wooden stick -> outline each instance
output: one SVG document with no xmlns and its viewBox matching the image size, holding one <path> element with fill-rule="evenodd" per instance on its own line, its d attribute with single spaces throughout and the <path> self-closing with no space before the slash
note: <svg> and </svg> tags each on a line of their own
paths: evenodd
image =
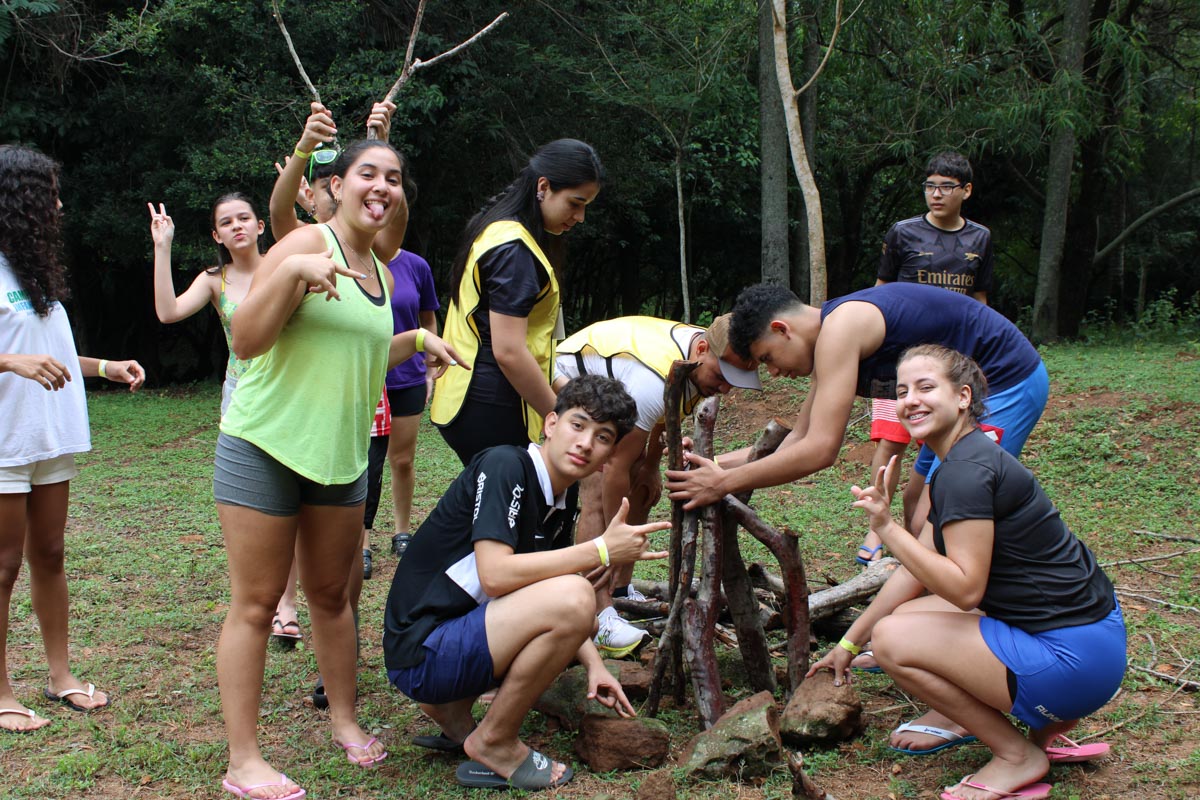
<svg viewBox="0 0 1200 800">
<path fill-rule="evenodd" d="M 696 599 L 685 599 L 686 621 L 684 628 L 684 656 L 690 672 L 696 705 L 706 730 L 711 728 L 724 712 L 724 699 L 721 687 L 721 678 L 715 652 L 714 635 L 721 602 L 720 595 L 723 535 L 720 511 L 716 505 L 708 505 L 702 512 L 703 529 L 700 586 Z M 719 400 L 713 396 L 702 403 L 697 414 L 697 430 L 702 430 L 707 450 L 711 452 L 712 440 Z"/>
<path fill-rule="evenodd" d="M 683 689 L 682 670 L 682 631 L 681 626 L 685 600 L 690 593 L 694 571 L 695 545 L 699 516 L 694 512 L 684 512 L 682 501 L 672 501 L 672 524 L 669 548 L 669 593 L 670 609 L 655 658 L 654 671 L 647 699 L 647 715 L 657 716 L 666 679 L 667 671 L 671 670 L 673 690 L 678 699 Z M 665 421 L 665 436 L 668 452 L 668 468 L 680 469 L 683 465 L 682 428 L 682 402 L 689 375 L 699 366 L 697 362 L 676 360 L 672 365 L 664 385 Z"/>
<path fill-rule="evenodd" d="M 721 577 L 729 610 L 734 622 L 738 645 L 751 687 L 756 691 L 775 691 L 777 683 L 765 634 L 765 623 L 741 554 L 736 519 L 723 506 L 718 516 L 722 541 Z M 747 463 L 757 460 L 774 452 L 791 430 L 782 420 L 774 419 L 765 426 L 747 455 Z M 746 492 L 738 496 L 744 502 L 748 502 L 751 492 Z"/>
<path fill-rule="evenodd" d="M 1144 595 L 1131 592 L 1120 589 L 1114 589 L 1118 595 L 1135 598 L 1171 608 L 1187 611 L 1198 614 L 1200 614 L 1200 608 L 1177 604 Z"/>
<path fill-rule="evenodd" d="M 1200 682 L 1188 680 L 1172 675 L 1137 665 L 1129 665 L 1129 669 L 1150 675 L 1164 681 L 1176 684 L 1182 689 L 1189 691 L 1195 691 L 1200 690 Z"/>
<path fill-rule="evenodd" d="M 418 31 L 426 0 L 421 0 L 418 9 L 418 14 L 409 41 L 404 66 L 399 77 L 385 96 L 384 102 L 393 101 L 398 92 L 411 78 L 417 71 L 434 65 L 443 60 L 456 54 L 477 41 L 492 31 L 509 16 L 508 12 L 503 12 L 490 23 L 465 41 L 427 61 L 412 58 Z"/>
<path fill-rule="evenodd" d="M 833 795 L 819 788 L 815 783 L 803 770 L 803 754 L 786 750 L 786 760 L 793 779 L 792 797 L 804 800 L 836 800 Z"/>
<path fill-rule="evenodd" d="M 273 15 L 285 39 L 289 51 L 304 83 L 317 103 L 321 103 L 321 99 L 318 91 L 307 74 L 302 64 L 281 14 L 278 4 L 278 0 L 272 0 Z"/>
<path fill-rule="evenodd" d="M 789 532 L 782 533 L 763 522 L 753 510 L 732 496 L 727 495 L 722 502 L 735 516 L 739 524 L 770 549 L 779 562 L 787 590 L 787 602 L 785 608 L 785 621 L 787 636 L 789 690 L 794 691 L 799 686 L 808 667 L 809 657 L 810 623 L 808 605 L 808 590 L 803 561 L 800 556 L 797 537 Z"/>
<path fill-rule="evenodd" d="M 1132 530 L 1134 534 L 1172 541 L 1176 541 L 1200 544 L 1200 539 L 1182 536 L 1169 535 L 1145 530 Z"/>
<path fill-rule="evenodd" d="M 1164 555 L 1133 559 L 1122 560 L 1107 562 L 1100 564 L 1101 568 L 1106 568 L 1119 565 L 1130 564 L 1138 564 L 1170 559 L 1180 556 L 1200 552 L 1200 549 L 1191 549 L 1179 551 Z"/>
</svg>

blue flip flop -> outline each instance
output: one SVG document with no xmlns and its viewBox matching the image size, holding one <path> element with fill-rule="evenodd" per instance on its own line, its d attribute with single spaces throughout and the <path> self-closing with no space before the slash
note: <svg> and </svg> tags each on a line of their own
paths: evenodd
<svg viewBox="0 0 1200 800">
<path fill-rule="evenodd" d="M 850 668 L 857 672 L 869 673 L 874 674 L 879 674 L 885 671 L 877 665 L 870 667 L 859 667 L 853 666 L 853 661 Z M 873 658 L 873 651 L 869 649 L 860 652 L 856 658 L 860 656 L 868 656 Z"/>
<path fill-rule="evenodd" d="M 868 566 L 874 562 L 873 557 L 877 553 L 885 546 L 881 543 L 875 547 L 871 548 L 865 545 L 860 545 L 858 549 L 860 554 L 855 556 L 855 561 L 862 566 Z M 866 551 L 867 557 L 864 558 L 861 553 Z"/>
<path fill-rule="evenodd" d="M 976 737 L 970 734 L 960 735 L 951 731 L 932 726 L 909 723 L 904 723 L 895 729 L 894 733 L 907 731 L 935 736 L 947 740 L 941 744 L 924 750 L 905 749 L 888 746 L 893 751 L 909 755 L 927 755 L 968 743 L 977 741 Z"/>
</svg>

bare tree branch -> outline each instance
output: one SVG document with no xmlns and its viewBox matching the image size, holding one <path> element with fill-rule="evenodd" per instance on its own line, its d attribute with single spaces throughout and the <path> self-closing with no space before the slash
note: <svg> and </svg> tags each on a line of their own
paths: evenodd
<svg viewBox="0 0 1200 800">
<path fill-rule="evenodd" d="M 1117 236 L 1093 256 L 1092 264 L 1098 264 L 1127 239 L 1139 228 L 1155 217 L 1181 204 L 1200 196 L 1200 187 L 1184 192 L 1148 211 L 1132 222 Z"/>
<path fill-rule="evenodd" d="M 298 55 L 289 32 L 283 20 L 277 0 L 272 0 L 273 15 L 285 39 L 289 51 L 305 85 L 317 103 L 321 103 L 321 99 L 318 91 L 309 77 Z"/>
<path fill-rule="evenodd" d="M 837 0 L 835 11 L 835 24 L 825 53 L 821 61 L 818 65 L 813 74 L 803 86 L 795 91 L 795 96 L 798 97 L 810 88 L 816 81 L 823 70 L 831 55 L 842 23 L 842 18 L 843 0 Z"/>
<path fill-rule="evenodd" d="M 418 28 L 425 4 L 425 0 L 421 0 L 418 10 L 418 17 L 409 41 L 405 64 L 400 76 L 384 98 L 384 102 L 392 101 L 401 88 L 410 80 L 413 74 L 419 70 L 432 66 L 437 63 L 456 54 L 488 34 L 509 16 L 508 12 L 503 12 L 490 23 L 472 36 L 458 45 L 425 62 L 420 59 L 412 60 Z"/>
</svg>

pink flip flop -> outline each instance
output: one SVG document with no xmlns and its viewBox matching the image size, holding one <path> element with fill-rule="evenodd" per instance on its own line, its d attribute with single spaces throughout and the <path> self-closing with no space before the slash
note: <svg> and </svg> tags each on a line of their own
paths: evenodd
<svg viewBox="0 0 1200 800">
<path fill-rule="evenodd" d="M 231 783 L 228 779 L 223 779 L 222 786 L 224 790 L 244 800 L 260 800 L 252 797 L 250 793 L 262 788 L 280 786 L 285 786 L 290 782 L 284 773 L 279 773 L 280 779 L 278 783 L 270 782 L 241 787 Z M 299 800 L 306 796 L 306 790 L 297 786 L 296 791 L 271 800 Z"/>
<path fill-rule="evenodd" d="M 963 800 L 952 792 L 960 786 L 966 786 L 995 794 L 1002 798 L 1020 798 L 1024 800 L 1043 800 L 1049 797 L 1052 786 L 1046 783 L 1032 783 L 1012 792 L 1007 792 L 972 781 L 974 774 L 965 776 L 955 787 L 949 787 L 939 795 L 942 800 Z"/>
<path fill-rule="evenodd" d="M 387 750 L 375 757 L 367 757 L 359 758 L 350 753 L 351 749 L 367 750 L 378 741 L 376 737 L 371 737 L 365 744 L 349 743 L 338 743 L 344 750 L 349 761 L 357 766 L 365 768 L 370 768 L 383 761 L 388 755 Z"/>
<path fill-rule="evenodd" d="M 1046 747 L 1045 751 L 1049 760 L 1052 764 L 1057 763 L 1078 763 L 1087 762 L 1099 759 L 1107 755 L 1111 749 L 1109 743 L 1099 742 L 1082 745 L 1076 743 L 1065 736 L 1060 735 L 1055 738 L 1067 744 L 1065 747 Z"/>
</svg>

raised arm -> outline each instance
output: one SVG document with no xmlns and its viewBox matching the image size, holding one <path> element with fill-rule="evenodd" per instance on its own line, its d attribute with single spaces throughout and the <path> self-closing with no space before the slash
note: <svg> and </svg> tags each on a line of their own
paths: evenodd
<svg viewBox="0 0 1200 800">
<path fill-rule="evenodd" d="M 195 278 L 191 285 L 183 294 L 176 297 L 171 272 L 171 253 L 174 231 L 173 219 L 166 212 L 165 205 L 160 203 L 157 211 L 152 203 L 148 203 L 151 220 L 150 229 L 154 250 L 154 295 L 156 314 L 161 323 L 167 324 L 186 319 L 199 311 L 214 299 L 208 275 L 203 272 Z"/>
<path fill-rule="evenodd" d="M 269 214 L 272 233 L 276 241 L 280 241 L 291 232 L 302 225 L 297 215 L 295 207 L 312 152 L 319 144 L 333 141 L 337 131 L 331 115 L 321 103 L 313 102 L 303 131 L 292 156 L 288 157 L 273 188 L 269 202 Z M 308 153 L 308 157 L 298 155 Z"/>
</svg>

